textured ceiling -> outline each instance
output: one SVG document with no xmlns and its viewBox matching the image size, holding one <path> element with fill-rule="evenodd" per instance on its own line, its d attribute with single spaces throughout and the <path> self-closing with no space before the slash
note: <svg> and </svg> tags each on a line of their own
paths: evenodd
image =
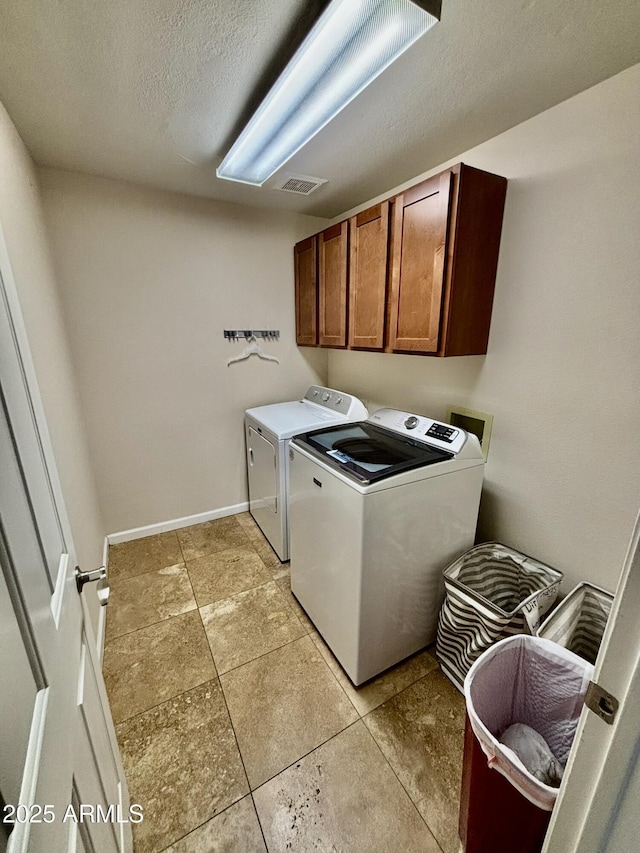
<svg viewBox="0 0 640 853">
<path fill-rule="evenodd" d="M 231 201 L 332 217 L 446 160 L 640 61 L 640 2 L 632 0 L 443 0 L 442 21 L 395 63 L 261 189 L 219 181 L 214 174 L 232 134 L 296 16 L 304 9 L 306 0 L 95 0 L 4 0 L 0 6 L 0 96 L 37 163 L 96 174 Z M 328 178 L 328 183 L 307 199 L 268 188 L 284 171 Z"/>
</svg>

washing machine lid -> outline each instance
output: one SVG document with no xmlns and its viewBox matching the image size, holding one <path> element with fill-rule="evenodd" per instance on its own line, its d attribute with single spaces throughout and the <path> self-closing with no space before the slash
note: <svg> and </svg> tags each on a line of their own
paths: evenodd
<svg viewBox="0 0 640 853">
<path fill-rule="evenodd" d="M 365 407 L 359 399 L 345 393 L 319 386 L 310 386 L 302 400 L 279 403 L 253 408 L 246 411 L 246 416 L 280 440 L 289 439 L 295 435 L 323 427 L 366 418 L 368 413 Z"/>
<path fill-rule="evenodd" d="M 320 458 L 329 466 L 337 468 L 352 479 L 365 484 L 372 483 L 405 471 L 449 460 L 453 457 L 452 453 L 417 440 L 400 435 L 393 431 L 373 424 L 369 421 L 336 425 L 297 436 L 296 443 Z"/>
</svg>

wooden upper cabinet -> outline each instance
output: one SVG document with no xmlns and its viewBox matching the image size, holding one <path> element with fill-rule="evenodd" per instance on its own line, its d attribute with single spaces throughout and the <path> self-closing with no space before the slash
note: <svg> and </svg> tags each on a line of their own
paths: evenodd
<svg viewBox="0 0 640 853">
<path fill-rule="evenodd" d="M 294 248 L 296 318 L 296 341 L 298 345 L 314 346 L 318 344 L 317 331 L 317 312 L 318 290 L 317 257 L 317 237 L 313 236 L 297 244 Z"/>
<path fill-rule="evenodd" d="M 396 196 L 391 233 L 392 251 L 391 292 L 389 307 L 389 350 L 433 354 L 444 356 L 485 354 L 487 350 L 507 182 L 505 178 L 460 164 Z"/>
<path fill-rule="evenodd" d="M 391 291 L 389 309 L 389 349 L 433 353 L 438 351 L 442 300 L 444 283 L 451 186 L 451 172 L 447 171 L 408 190 L 396 197 L 393 223 L 391 279 Z"/>
<path fill-rule="evenodd" d="M 448 356 L 483 354 L 487 353 L 507 185 L 506 178 L 471 167 L 461 164 L 451 169 L 452 181 L 452 196 L 444 296 L 442 308 L 439 355 Z"/>
<path fill-rule="evenodd" d="M 384 343 L 387 285 L 388 235 L 389 229 L 389 201 L 384 201 L 354 216 L 349 221 L 349 242 L 350 248 L 349 271 L 349 347 L 383 350 Z"/>
<path fill-rule="evenodd" d="M 344 221 L 325 230 L 318 235 L 319 271 L 318 285 L 319 297 L 319 333 L 318 340 L 320 345 L 334 347 L 342 347 L 347 345 L 347 308 L 348 288 L 347 253 L 348 223 Z"/>
<path fill-rule="evenodd" d="M 328 229 L 295 246 L 297 343 L 443 356 L 486 354 L 487 350 L 507 184 L 506 178 L 459 164 Z"/>
</svg>

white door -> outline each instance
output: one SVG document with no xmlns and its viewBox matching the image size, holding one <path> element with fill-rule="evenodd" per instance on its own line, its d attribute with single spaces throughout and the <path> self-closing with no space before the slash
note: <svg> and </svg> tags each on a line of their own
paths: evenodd
<svg viewBox="0 0 640 853">
<path fill-rule="evenodd" d="M 82 851 L 89 853 L 121 853 L 132 850 L 128 796 L 96 651 L 96 645 L 82 596 L 78 594 L 75 578 L 75 556 L 69 526 L 5 246 L 0 231 L 0 673 L 0 794 L 4 816 L 0 831 L 0 849 L 13 853 L 56 853 Z"/>
<path fill-rule="evenodd" d="M 585 708 L 581 717 L 562 786 L 544 846 L 544 853 L 629 853 L 640 848 L 640 620 L 640 515 L 636 523 L 618 587 L 614 604 L 595 669 L 594 681 L 619 701 L 620 705 L 612 724 L 606 722 L 593 712 Z"/>
</svg>

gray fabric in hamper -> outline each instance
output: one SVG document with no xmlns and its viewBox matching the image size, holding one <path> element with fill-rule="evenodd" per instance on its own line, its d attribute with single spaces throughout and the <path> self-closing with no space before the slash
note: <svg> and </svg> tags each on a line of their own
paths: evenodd
<svg viewBox="0 0 640 853">
<path fill-rule="evenodd" d="M 436 654 L 444 672 L 461 692 L 465 676 L 476 659 L 495 642 L 516 634 L 535 634 L 543 617 L 555 602 L 563 575 L 557 570 L 499 543 L 486 543 L 472 548 L 444 570 L 445 598 L 440 612 L 436 645 Z"/>
<path fill-rule="evenodd" d="M 577 585 L 546 619 L 536 632 L 536 636 L 550 640 L 568 649 L 593 664 L 596 660 L 602 639 L 610 614 L 614 596 L 610 592 L 586 582 Z"/>
<path fill-rule="evenodd" d="M 504 731 L 514 723 L 524 723 L 542 735 L 556 758 L 565 766 L 570 752 L 589 682 L 593 675 L 593 666 L 573 653 L 550 641 L 525 635 L 505 639 L 487 650 L 471 668 L 465 679 L 464 690 L 469 721 L 491 768 L 503 774 L 520 793 L 540 808 L 552 811 L 559 789 L 542 783 L 528 771 L 516 754 L 499 740 Z"/>
</svg>

